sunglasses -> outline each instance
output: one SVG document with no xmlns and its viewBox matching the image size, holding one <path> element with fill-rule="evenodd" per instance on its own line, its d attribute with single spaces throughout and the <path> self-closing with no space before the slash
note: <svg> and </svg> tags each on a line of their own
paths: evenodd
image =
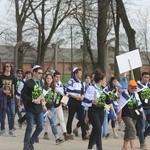
<svg viewBox="0 0 150 150">
<path fill-rule="evenodd" d="M 12 66 L 10 66 L 10 65 L 6 65 L 7 68 Z"/>
<path fill-rule="evenodd" d="M 131 87 L 131 89 L 137 89 L 137 87 Z"/>
<path fill-rule="evenodd" d="M 43 74 L 43 72 L 36 72 L 39 74 Z"/>
</svg>

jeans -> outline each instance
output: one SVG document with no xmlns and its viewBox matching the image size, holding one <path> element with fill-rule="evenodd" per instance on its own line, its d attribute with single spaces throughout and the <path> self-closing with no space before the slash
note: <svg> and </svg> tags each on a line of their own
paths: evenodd
<svg viewBox="0 0 150 150">
<path fill-rule="evenodd" d="M 102 146 L 101 135 L 101 129 L 103 122 L 104 114 L 104 110 L 98 109 L 99 110 L 95 110 L 95 109 L 91 107 L 88 112 L 89 119 L 93 127 L 89 141 L 88 148 L 88 149 L 92 149 L 94 144 L 96 144 L 97 150 L 102 150 Z"/>
<path fill-rule="evenodd" d="M 24 148 L 28 148 L 30 144 L 33 144 L 43 129 L 44 127 L 44 119 L 42 111 L 41 113 L 33 114 L 35 113 L 26 112 L 26 117 L 27 125 L 24 138 Z M 34 132 L 33 133 L 32 135 L 32 131 L 34 123 L 36 124 L 36 128 Z"/>
<path fill-rule="evenodd" d="M 9 100 L 7 100 L 7 114 L 8 118 L 9 130 L 12 130 L 14 127 L 15 111 L 15 100 L 13 99 Z"/>
<path fill-rule="evenodd" d="M 114 117 L 114 112 L 112 110 L 110 110 L 108 115 L 108 119 L 111 120 L 111 127 L 114 128 L 115 128 L 116 121 Z M 115 111 L 116 115 L 118 115 L 118 108 L 114 107 L 114 111 Z M 113 104 L 113 106 L 114 106 L 114 105 Z"/>
<path fill-rule="evenodd" d="M 55 136 L 56 139 L 58 135 L 58 131 L 56 125 L 56 119 L 57 115 L 56 117 L 56 112 L 54 107 L 52 107 L 49 109 L 52 113 L 53 114 L 51 118 L 48 117 L 51 127 L 53 135 Z"/>
<path fill-rule="evenodd" d="M 101 130 L 101 136 L 104 137 L 107 135 L 108 131 L 108 111 L 104 110 L 104 119 Z"/>
<path fill-rule="evenodd" d="M 137 134 L 139 139 L 140 143 L 144 143 L 145 138 L 144 138 L 145 124 L 145 120 L 143 118 L 142 112 L 138 117 L 136 125 Z"/>
<path fill-rule="evenodd" d="M 150 125 L 150 109 L 146 109 L 148 110 L 144 110 L 144 111 L 146 118 L 147 121 Z M 147 136 L 150 132 L 150 126 L 147 126 L 149 127 L 145 130 L 144 137 L 148 137 Z"/>
<path fill-rule="evenodd" d="M 0 108 L 0 120 L 1 126 L 1 130 L 5 130 L 5 123 L 6 113 L 6 109 Z"/>
</svg>

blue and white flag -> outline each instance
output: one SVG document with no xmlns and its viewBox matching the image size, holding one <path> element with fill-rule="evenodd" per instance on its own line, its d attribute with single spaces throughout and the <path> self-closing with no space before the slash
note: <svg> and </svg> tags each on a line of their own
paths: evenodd
<svg viewBox="0 0 150 150">
<path fill-rule="evenodd" d="M 128 90 L 124 90 L 126 91 L 123 91 L 118 102 L 119 103 L 118 107 L 118 111 L 119 113 L 121 109 L 122 111 L 122 109 L 128 102 L 132 97 L 134 95 L 131 96 L 129 95 Z M 134 96 L 138 102 L 138 105 L 141 111 L 142 111 L 142 105 L 139 97 L 137 91 L 136 93 L 135 91 Z"/>
<path fill-rule="evenodd" d="M 140 82 L 139 80 L 137 83 L 138 87 L 137 85 L 137 92 L 139 92 L 145 89 L 146 88 L 148 88 L 148 83 L 145 85 Z"/>
<path fill-rule="evenodd" d="M 87 110 L 88 110 L 88 108 L 92 106 L 92 102 L 94 99 L 96 94 L 95 91 L 95 87 L 91 85 L 87 88 L 85 95 L 84 94 L 84 98 L 81 104 L 83 107 L 84 105 L 84 109 Z"/>
</svg>

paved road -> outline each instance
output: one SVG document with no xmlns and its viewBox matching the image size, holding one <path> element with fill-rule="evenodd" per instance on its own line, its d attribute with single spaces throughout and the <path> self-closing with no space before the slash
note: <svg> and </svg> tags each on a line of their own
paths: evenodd
<svg viewBox="0 0 150 150">
<path fill-rule="evenodd" d="M 55 144 L 55 140 L 50 130 L 50 140 L 44 140 L 43 137 L 43 133 L 41 133 L 40 138 L 40 143 L 36 143 L 34 147 L 35 147 L 35 150 L 87 150 L 88 141 L 83 141 L 81 140 L 81 136 L 79 137 L 75 137 L 75 139 L 73 140 L 67 141 L 59 145 L 57 145 Z M 17 127 L 17 123 L 16 126 L 17 130 L 16 131 L 17 137 L 9 137 L 7 133 L 5 136 L 0 136 L 0 150 L 22 150 L 23 144 L 23 140 L 25 128 L 25 126 L 21 129 L 20 130 L 18 126 Z M 104 139 L 102 140 L 103 146 L 103 150 L 121 150 L 122 145 L 123 141 L 123 132 L 121 131 L 118 132 L 122 137 L 118 139 L 114 139 L 111 135 L 109 139 Z M 150 135 L 147 139 L 147 142 L 149 150 L 150 150 Z M 136 140 L 137 150 L 139 149 L 139 143 L 137 138 Z M 61 132 L 60 127 L 58 127 L 60 132 L 59 132 L 61 137 L 63 137 Z M 67 114 L 65 111 L 65 118 L 67 118 Z M 74 127 L 76 123 L 76 119 L 73 124 Z"/>
</svg>

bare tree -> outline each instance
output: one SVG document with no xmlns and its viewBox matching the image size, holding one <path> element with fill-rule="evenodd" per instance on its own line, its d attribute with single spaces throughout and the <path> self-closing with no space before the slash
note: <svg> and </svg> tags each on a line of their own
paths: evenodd
<svg viewBox="0 0 150 150">
<path fill-rule="evenodd" d="M 122 22 L 122 23 L 127 35 L 129 47 L 129 51 L 135 50 L 136 48 L 135 33 L 136 33 L 135 31 L 131 26 L 127 15 L 126 12 L 124 4 L 122 0 L 116 0 L 116 2 L 118 6 L 118 10 L 120 18 Z M 139 68 L 134 70 L 135 79 L 139 79 L 140 77 L 140 70 Z"/>
<path fill-rule="evenodd" d="M 108 14 L 110 6 L 110 0 L 98 0 L 98 19 L 97 36 L 97 40 L 98 50 L 98 54 L 97 67 L 100 67 L 102 71 L 104 71 L 106 73 L 105 71 L 106 65 L 105 61 L 109 61 L 104 59 L 107 57 L 106 56 L 106 44 L 108 32 Z"/>
<path fill-rule="evenodd" d="M 51 1 L 43 0 L 44 1 L 38 3 L 41 3 L 41 8 L 37 11 L 35 11 L 35 6 L 36 8 L 38 4 L 39 5 L 36 1 L 35 4 L 33 1 L 29 0 L 28 0 L 29 2 L 30 7 L 32 11 L 35 22 L 37 27 L 38 33 L 37 52 L 37 64 L 43 65 L 44 60 L 46 51 L 47 51 L 47 48 L 53 37 L 58 28 L 60 27 L 63 21 L 73 13 L 75 9 L 74 8 L 72 0 L 56 0 L 58 1 L 52 0 Z"/>
<path fill-rule="evenodd" d="M 24 26 L 27 21 L 27 19 L 31 16 L 32 12 L 30 9 L 28 0 L 15 0 L 15 12 L 16 16 L 17 34 L 17 43 L 15 47 L 15 51 L 16 51 L 16 47 L 18 48 L 17 51 L 18 51 L 17 54 L 17 58 L 15 59 L 19 59 L 16 61 L 18 62 L 16 67 L 18 68 L 22 68 L 23 64 L 24 55 L 26 51 L 25 50 L 27 49 L 22 49 L 19 45 L 19 47 L 17 46 L 19 42 L 22 42 L 23 40 L 23 34 L 25 34 L 25 32 L 28 32 L 26 31 L 30 29 L 27 28 L 26 30 Z M 38 5 L 34 8 L 34 12 L 41 4 L 40 2 L 39 5 Z"/>
</svg>

